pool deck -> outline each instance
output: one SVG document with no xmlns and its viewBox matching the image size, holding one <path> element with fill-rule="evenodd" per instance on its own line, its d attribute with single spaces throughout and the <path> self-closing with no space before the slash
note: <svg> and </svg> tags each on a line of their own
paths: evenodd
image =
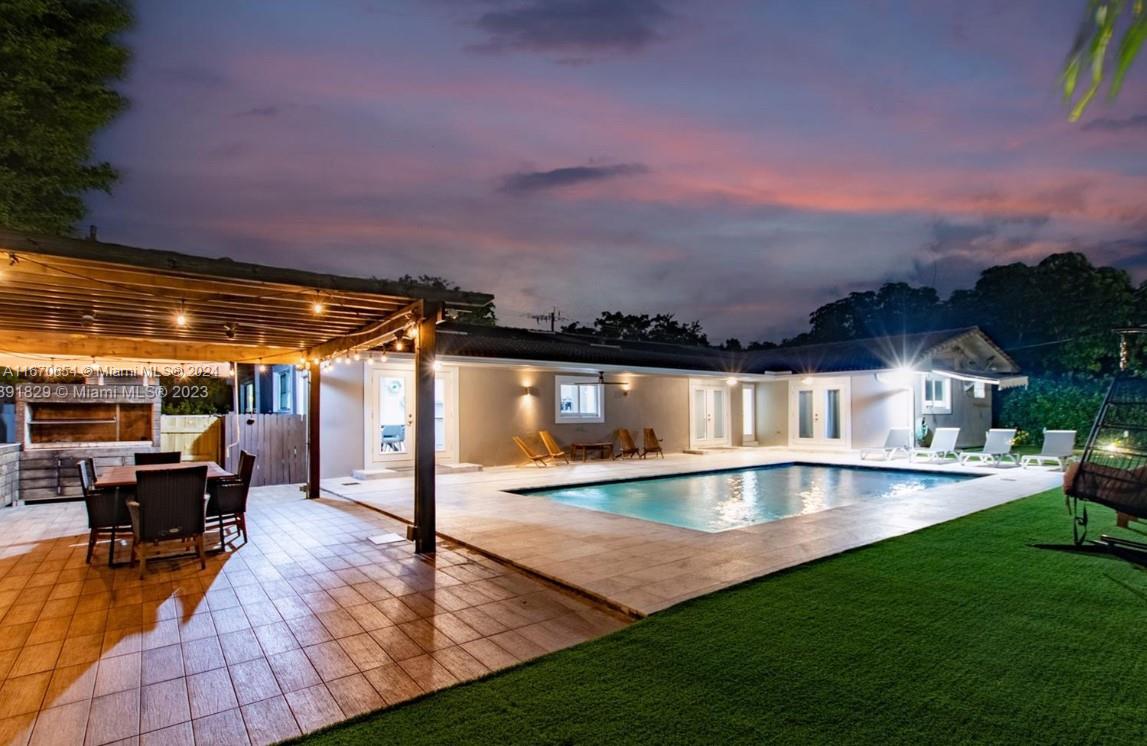
<svg viewBox="0 0 1147 746">
<path fill-rule="evenodd" d="M 547 468 L 509 467 L 437 477 L 438 534 L 609 604 L 637 618 L 682 602 L 754 578 L 947 521 L 1047 490 L 1061 483 L 1062 475 L 1051 469 L 990 468 L 872 460 L 861 462 L 856 452 L 799 451 L 775 448 L 740 448 L 709 452 L 703 455 L 669 454 L 663 459 L 578 463 Z M 704 532 L 560 504 L 541 497 L 515 494 L 507 491 L 791 462 L 855 465 L 986 475 L 981 479 L 941 486 L 911 496 L 857 504 L 716 533 Z M 412 521 L 412 479 L 400 478 L 360 482 L 346 478 L 323 480 L 322 489 L 380 510 L 403 521 Z"/>
</svg>

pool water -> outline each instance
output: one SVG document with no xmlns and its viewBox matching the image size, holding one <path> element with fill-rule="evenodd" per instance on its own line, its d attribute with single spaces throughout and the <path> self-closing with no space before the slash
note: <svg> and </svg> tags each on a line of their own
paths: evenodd
<svg viewBox="0 0 1147 746">
<path fill-rule="evenodd" d="M 521 490 L 520 494 L 538 495 L 564 504 L 708 532 L 717 532 L 868 501 L 912 495 L 934 487 L 976 478 L 968 475 L 889 469 L 791 463 L 750 468 L 552 488 Z"/>
</svg>

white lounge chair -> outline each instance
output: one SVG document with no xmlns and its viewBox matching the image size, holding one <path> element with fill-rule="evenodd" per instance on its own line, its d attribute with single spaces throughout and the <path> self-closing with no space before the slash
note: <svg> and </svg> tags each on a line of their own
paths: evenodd
<svg viewBox="0 0 1147 746">
<path fill-rule="evenodd" d="M 948 457 L 960 458 L 956 448 L 956 444 L 959 434 L 960 428 L 937 428 L 934 432 L 931 445 L 925 448 L 913 448 L 909 453 L 909 461 L 915 461 L 917 456 L 928 456 L 930 461 L 941 460 Z"/>
<path fill-rule="evenodd" d="M 1018 460 L 1015 455 L 1011 453 L 1012 443 L 1016 433 L 1016 429 L 994 428 L 987 431 L 987 435 L 984 447 L 981 451 L 960 451 L 960 462 L 964 464 L 974 461 L 998 466 L 1006 459 L 1010 459 L 1012 463 L 1018 465 Z"/>
<path fill-rule="evenodd" d="M 1039 454 L 1024 455 L 1021 459 L 1021 466 L 1026 467 L 1030 465 L 1043 465 L 1045 461 L 1049 461 L 1058 466 L 1061 470 L 1065 470 L 1068 462 L 1074 458 L 1074 449 L 1076 437 L 1076 430 L 1045 430 L 1042 448 Z"/>
<path fill-rule="evenodd" d="M 859 457 L 863 460 L 868 455 L 879 455 L 885 460 L 891 460 L 897 453 L 901 452 L 907 457 L 913 447 L 912 428 L 890 428 L 882 447 L 870 447 L 861 449 Z"/>
</svg>

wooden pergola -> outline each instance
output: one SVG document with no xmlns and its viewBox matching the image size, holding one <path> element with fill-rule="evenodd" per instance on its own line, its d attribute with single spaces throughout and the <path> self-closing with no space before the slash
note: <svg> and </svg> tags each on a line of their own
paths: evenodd
<svg viewBox="0 0 1147 746">
<path fill-rule="evenodd" d="M 478 311 L 493 301 L 490 295 L 406 285 L 386 280 L 346 277 L 85 240 L 0 231 L 0 352 L 42 356 L 63 355 L 110 359 L 268 364 L 285 363 L 306 366 L 309 376 L 307 496 L 318 497 L 321 442 L 319 427 L 319 397 L 322 367 L 333 358 L 377 347 L 403 335 L 414 337 L 415 377 L 415 525 L 411 531 L 419 553 L 435 551 L 433 397 L 436 324 L 451 315 Z"/>
</svg>

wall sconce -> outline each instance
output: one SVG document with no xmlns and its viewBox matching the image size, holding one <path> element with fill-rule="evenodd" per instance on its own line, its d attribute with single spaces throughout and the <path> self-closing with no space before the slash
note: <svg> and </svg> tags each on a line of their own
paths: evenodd
<svg viewBox="0 0 1147 746">
<path fill-rule="evenodd" d="M 536 387 L 530 386 L 522 386 L 522 395 L 527 397 L 532 396 L 536 396 L 538 395 Z"/>
<path fill-rule="evenodd" d="M 631 390 L 631 382 L 624 382 L 621 387 L 621 391 L 623 396 L 628 396 Z"/>
</svg>

